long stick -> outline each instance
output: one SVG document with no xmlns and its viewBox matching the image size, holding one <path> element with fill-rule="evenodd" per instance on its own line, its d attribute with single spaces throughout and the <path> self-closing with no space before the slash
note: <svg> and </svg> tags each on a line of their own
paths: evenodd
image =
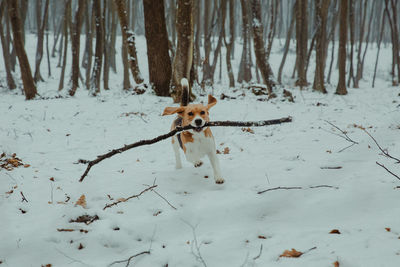
<svg viewBox="0 0 400 267">
<path fill-rule="evenodd" d="M 81 177 L 79 181 L 80 183 L 86 177 L 92 166 L 97 164 L 103 160 L 111 157 L 115 155 L 136 147 L 146 145 L 150 145 L 173 136 L 177 133 L 185 130 L 194 129 L 194 127 L 190 125 L 183 127 L 178 127 L 166 134 L 156 137 L 152 139 L 142 140 L 122 147 L 117 149 L 114 149 L 107 153 L 99 156 L 95 159 L 90 161 L 89 160 L 79 159 L 77 163 L 88 164 L 87 168 Z M 284 123 L 292 121 L 292 117 L 283 117 L 285 118 L 271 120 L 247 122 L 235 121 L 220 121 L 208 122 L 202 127 L 230 126 L 243 127 L 258 127 L 271 125 Z"/>
</svg>

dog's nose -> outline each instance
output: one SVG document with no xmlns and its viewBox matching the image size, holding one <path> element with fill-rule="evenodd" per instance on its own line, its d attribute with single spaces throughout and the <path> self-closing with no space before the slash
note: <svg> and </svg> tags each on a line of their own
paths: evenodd
<svg viewBox="0 0 400 267">
<path fill-rule="evenodd" d="M 196 125 L 199 126 L 202 124 L 202 120 L 200 119 L 196 119 L 195 122 Z"/>
</svg>

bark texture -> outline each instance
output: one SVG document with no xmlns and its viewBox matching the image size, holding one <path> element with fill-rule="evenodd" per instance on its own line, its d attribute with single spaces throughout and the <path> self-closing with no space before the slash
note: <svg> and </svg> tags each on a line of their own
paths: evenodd
<svg viewBox="0 0 400 267">
<path fill-rule="evenodd" d="M 13 42 L 15 51 L 19 62 L 23 84 L 26 99 L 28 100 L 32 99 L 36 96 L 37 92 L 36 86 L 33 79 L 32 74 L 26 52 L 24 48 L 24 44 L 22 34 L 22 29 L 23 27 L 21 21 L 20 15 L 20 11 L 18 5 L 18 1 L 12 0 L 7 0 L 8 9 L 10 18 L 13 35 Z"/>
<path fill-rule="evenodd" d="M 346 80 L 346 49 L 347 35 L 347 31 L 348 25 L 347 27 L 348 7 L 348 0 L 340 0 L 339 8 L 340 12 L 339 41 L 338 60 L 339 72 L 339 79 L 336 91 L 336 94 L 341 95 L 347 95 Z"/>
<path fill-rule="evenodd" d="M 143 0 L 145 25 L 145 32 L 147 48 L 147 53 L 149 72 L 149 79 L 157 96 L 169 96 L 169 88 L 172 71 L 171 66 L 171 61 L 168 50 L 168 38 L 165 19 L 164 2 L 163 0 Z"/>
</svg>

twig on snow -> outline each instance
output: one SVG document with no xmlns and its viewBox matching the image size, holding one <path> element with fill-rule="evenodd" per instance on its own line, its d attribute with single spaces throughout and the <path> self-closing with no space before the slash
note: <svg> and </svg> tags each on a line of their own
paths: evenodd
<svg viewBox="0 0 400 267">
<path fill-rule="evenodd" d="M 260 194 L 270 191 L 283 189 L 287 190 L 294 189 L 304 189 L 301 187 L 279 187 L 281 186 L 273 188 L 272 188 L 257 192 L 259 193 L 257 194 Z"/>
<path fill-rule="evenodd" d="M 24 195 L 22 191 L 20 191 L 20 193 L 22 197 L 22 202 L 26 201 L 27 203 L 28 201 Z"/>
<path fill-rule="evenodd" d="M 356 144 L 360 144 L 359 143 L 355 141 L 348 136 L 346 131 L 344 131 L 334 124 L 326 120 L 324 121 L 329 124 L 333 127 L 340 131 L 341 133 L 342 134 L 338 134 L 333 132 L 327 131 L 330 133 L 338 136 L 342 138 L 351 143 L 350 145 L 345 147 L 338 151 L 338 153 L 342 152 L 347 149 L 351 147 Z"/>
<path fill-rule="evenodd" d="M 380 166 L 386 170 L 388 172 L 398 179 L 400 180 L 400 177 L 399 176 L 395 174 L 382 164 L 381 164 L 378 162 L 375 163 Z"/>
<path fill-rule="evenodd" d="M 394 160 L 398 163 L 400 163 L 400 159 L 392 156 L 388 153 L 387 149 L 385 150 L 382 148 L 376 140 L 367 130 L 363 129 L 362 129 L 375 143 L 379 149 L 383 154 L 385 156 Z"/>
<path fill-rule="evenodd" d="M 176 210 L 177 210 L 177 208 L 171 204 L 168 200 L 156 191 L 157 190 L 152 189 L 153 192 L 161 198 L 171 207 Z"/>
<path fill-rule="evenodd" d="M 259 254 L 252 259 L 255 260 L 256 260 L 261 257 L 262 252 L 263 248 L 263 246 L 261 243 Z"/>
<path fill-rule="evenodd" d="M 115 155 L 136 147 L 146 145 L 150 145 L 166 139 L 173 136 L 178 133 L 186 130 L 193 129 L 196 127 L 189 125 L 184 127 L 178 127 L 166 134 L 161 135 L 152 139 L 142 140 L 122 147 L 117 149 L 114 149 L 107 153 L 97 156 L 97 158 L 93 160 L 89 160 L 79 159 L 78 163 L 86 164 L 88 165 L 85 171 L 78 182 L 82 182 L 89 172 L 92 167 L 105 159 L 109 158 Z M 224 126 L 243 127 L 259 127 L 290 122 L 292 121 L 292 117 L 283 117 L 285 118 L 271 120 L 242 122 L 240 121 L 220 121 L 208 122 L 201 128 L 208 127 Z"/>
<path fill-rule="evenodd" d="M 196 260 L 200 262 L 205 267 L 207 267 L 207 265 L 201 254 L 200 250 L 200 246 L 198 243 L 196 233 L 196 226 L 191 225 L 190 223 L 184 220 L 182 220 L 183 222 L 189 226 L 192 230 L 193 236 L 193 240 L 191 246 L 192 254 L 195 256 Z M 196 251 L 195 252 L 193 246 L 195 246 Z"/>
<path fill-rule="evenodd" d="M 148 249 L 147 251 L 143 251 L 134 255 L 130 256 L 128 259 L 124 260 L 115 261 L 108 265 L 109 266 L 111 266 L 118 263 L 122 263 L 127 262 L 126 267 L 128 267 L 130 263 L 130 262 L 132 259 L 141 255 L 148 254 L 150 254 L 150 252 Z"/>
<path fill-rule="evenodd" d="M 129 200 L 130 199 L 134 198 L 138 198 L 144 193 L 157 187 L 157 185 L 156 185 L 152 184 L 154 185 L 148 187 L 139 193 L 140 194 L 133 195 L 129 197 L 125 198 L 121 198 L 114 202 L 106 205 L 105 206 L 103 209 L 104 210 L 118 204 L 122 202 L 125 202 Z"/>
<path fill-rule="evenodd" d="M 261 194 L 270 191 L 278 190 L 285 189 L 283 190 L 298 189 L 307 189 L 299 186 L 291 187 L 282 187 L 278 186 L 280 187 L 271 188 L 257 192 L 257 194 Z M 319 188 L 330 188 L 339 189 L 339 187 L 328 185 L 317 185 L 315 186 L 309 186 L 308 188 L 312 189 Z"/>
</svg>

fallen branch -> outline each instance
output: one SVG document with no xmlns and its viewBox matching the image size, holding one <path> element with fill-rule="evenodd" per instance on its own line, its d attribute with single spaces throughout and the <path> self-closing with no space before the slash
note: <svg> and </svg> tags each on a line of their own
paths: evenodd
<svg viewBox="0 0 400 267">
<path fill-rule="evenodd" d="M 294 186 L 296 187 L 279 187 L 271 188 L 257 192 L 257 194 L 261 194 L 269 191 L 280 190 L 300 189 L 308 189 L 298 186 Z M 312 189 L 319 188 L 330 188 L 339 189 L 339 187 L 328 185 L 317 185 L 315 186 L 309 186 L 308 188 Z"/>
<path fill-rule="evenodd" d="M 344 131 L 337 126 L 330 122 L 326 120 L 324 121 L 329 124 L 333 127 L 340 131 L 341 133 L 342 134 L 338 134 L 333 132 L 327 131 L 328 132 L 332 134 L 336 135 L 342 138 L 351 143 L 350 145 L 345 147 L 338 151 L 338 153 L 342 152 L 347 149 L 351 147 L 356 144 L 360 144 L 359 143 L 353 140 L 348 136 L 346 131 Z"/>
<path fill-rule="evenodd" d="M 87 168 L 78 182 L 82 182 L 89 172 L 92 167 L 105 159 L 109 158 L 115 155 L 123 152 L 133 148 L 145 145 L 150 145 L 166 139 L 173 136 L 179 132 L 188 130 L 196 128 L 190 125 L 189 125 L 184 127 L 178 127 L 166 134 L 161 135 L 152 139 L 142 140 L 122 147 L 117 149 L 114 149 L 107 153 L 102 155 L 97 156 L 97 158 L 93 160 L 89 160 L 79 159 L 77 163 L 88 164 Z M 202 127 L 232 126 L 235 127 L 258 127 L 271 125 L 284 123 L 293 121 L 291 117 L 286 117 L 284 118 L 271 120 L 259 121 L 242 122 L 238 121 L 220 121 L 208 122 Z"/>
<path fill-rule="evenodd" d="M 399 176 L 395 174 L 382 164 L 381 164 L 378 162 L 375 163 L 380 166 L 386 170 L 388 172 L 398 179 L 400 180 L 400 177 Z"/>
<path fill-rule="evenodd" d="M 22 191 L 20 191 L 20 193 L 22 197 L 22 201 L 20 202 L 24 202 L 24 201 L 28 202 L 28 201 L 24 195 Z"/>
<path fill-rule="evenodd" d="M 394 160 L 398 163 L 400 163 L 400 159 L 392 156 L 388 153 L 388 151 L 383 149 L 376 140 L 367 130 L 363 129 L 362 129 L 375 143 L 379 149 L 383 154 L 385 156 Z"/>
<path fill-rule="evenodd" d="M 144 193 L 150 190 L 153 191 L 154 188 L 158 186 L 157 185 L 153 185 L 148 187 L 139 193 L 140 194 L 133 195 L 127 198 L 121 198 L 117 200 L 117 201 L 110 204 L 108 204 L 102 209 L 104 210 L 118 204 L 122 202 L 124 202 L 128 201 L 128 200 L 133 198 L 137 198 L 143 194 Z"/>
<path fill-rule="evenodd" d="M 129 258 L 125 260 L 115 261 L 108 265 L 109 266 L 111 266 L 118 263 L 122 263 L 127 262 L 126 266 L 129 266 L 131 260 L 136 257 L 144 254 L 150 254 L 150 251 L 144 251 L 142 252 L 141 252 L 129 257 Z"/>
</svg>

